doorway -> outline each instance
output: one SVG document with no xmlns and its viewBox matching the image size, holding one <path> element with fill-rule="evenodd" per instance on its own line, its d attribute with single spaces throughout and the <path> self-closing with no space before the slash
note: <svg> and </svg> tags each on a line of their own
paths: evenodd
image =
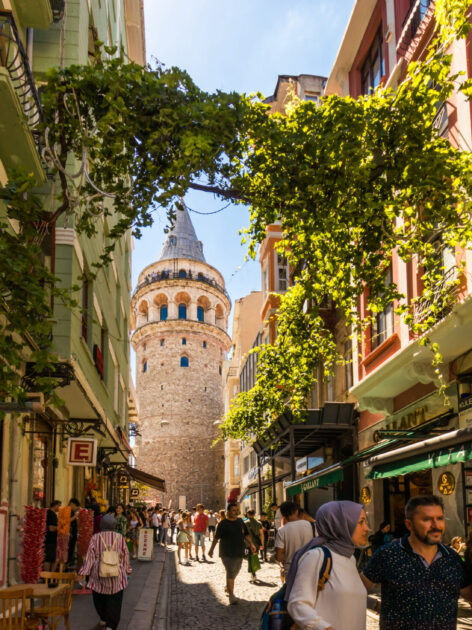
<svg viewBox="0 0 472 630">
<path fill-rule="evenodd" d="M 432 474 L 431 470 L 426 470 L 384 480 L 384 494 L 385 520 L 390 523 L 393 536 L 396 538 L 403 536 L 407 531 L 404 522 L 406 504 L 410 498 L 422 494 L 432 494 L 433 490 L 432 481 Z"/>
</svg>

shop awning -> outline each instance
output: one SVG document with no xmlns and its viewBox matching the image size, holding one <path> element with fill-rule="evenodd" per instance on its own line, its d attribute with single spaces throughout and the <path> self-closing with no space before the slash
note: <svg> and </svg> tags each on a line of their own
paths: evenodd
<svg viewBox="0 0 472 630">
<path fill-rule="evenodd" d="M 343 480 L 344 476 L 341 464 L 337 464 L 324 469 L 296 481 L 285 484 L 285 488 L 287 496 L 293 496 L 316 488 L 325 487 L 329 485 Z"/>
<path fill-rule="evenodd" d="M 166 489 L 164 480 L 155 476 L 130 466 L 126 464 L 126 469 L 131 478 L 135 480 L 160 491 L 165 492 Z"/>
<path fill-rule="evenodd" d="M 472 459 L 472 428 L 468 428 L 451 431 L 439 436 L 376 456 L 369 459 L 368 463 L 373 466 L 372 470 L 367 474 L 367 478 L 378 479 L 403 475 L 423 470 L 436 468 L 468 461 Z"/>
</svg>

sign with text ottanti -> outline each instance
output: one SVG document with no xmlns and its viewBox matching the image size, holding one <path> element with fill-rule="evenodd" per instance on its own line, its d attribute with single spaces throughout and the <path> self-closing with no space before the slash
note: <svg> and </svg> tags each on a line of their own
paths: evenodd
<svg viewBox="0 0 472 630">
<path fill-rule="evenodd" d="M 147 561 L 151 561 L 153 557 L 153 549 L 154 545 L 153 538 L 153 529 L 147 528 L 141 528 L 139 532 L 138 559 L 139 560 Z"/>
<path fill-rule="evenodd" d="M 74 466 L 90 466 L 94 467 L 96 465 L 97 451 L 97 440 L 88 438 L 68 438 L 67 459 L 67 464 Z"/>
</svg>

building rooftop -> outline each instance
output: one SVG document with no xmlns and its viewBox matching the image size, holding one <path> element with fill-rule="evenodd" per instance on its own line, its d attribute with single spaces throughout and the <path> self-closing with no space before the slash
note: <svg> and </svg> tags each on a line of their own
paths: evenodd
<svg viewBox="0 0 472 630">
<path fill-rule="evenodd" d="M 169 232 L 163 246 L 158 261 L 173 259 L 184 258 L 207 263 L 204 256 L 202 242 L 198 240 L 197 236 L 188 211 L 185 205 L 183 210 L 175 209 L 176 218 L 172 228 Z"/>
</svg>

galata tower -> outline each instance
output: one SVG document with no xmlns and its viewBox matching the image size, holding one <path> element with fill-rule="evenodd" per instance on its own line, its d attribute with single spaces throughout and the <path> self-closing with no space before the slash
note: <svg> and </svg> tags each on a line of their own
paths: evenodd
<svg viewBox="0 0 472 630">
<path fill-rule="evenodd" d="M 165 479 L 167 492 L 163 498 L 165 506 L 190 508 L 199 502 L 215 510 L 224 506 L 224 449 L 221 443 L 213 446 L 223 414 L 222 363 L 232 342 L 226 331 L 231 304 L 220 272 L 205 262 L 202 244 L 197 237 L 186 207 L 176 211 L 176 220 L 164 243 L 158 261 L 146 267 L 141 273 L 132 300 L 134 327 L 132 341 L 136 354 L 136 388 L 139 406 L 139 435 L 136 441 L 138 468 Z"/>
</svg>

